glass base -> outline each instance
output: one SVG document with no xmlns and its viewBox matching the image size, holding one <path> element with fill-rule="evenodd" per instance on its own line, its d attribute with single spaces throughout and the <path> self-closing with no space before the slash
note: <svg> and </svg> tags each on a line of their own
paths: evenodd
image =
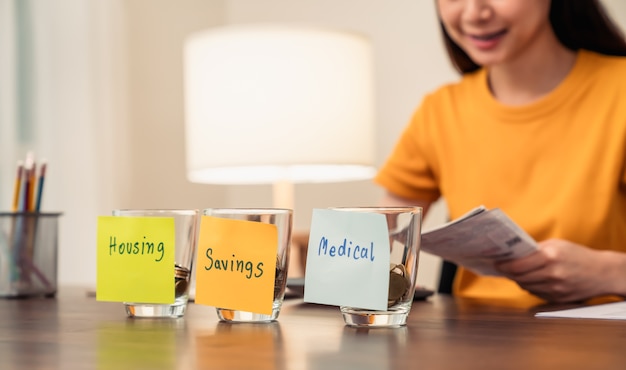
<svg viewBox="0 0 626 370">
<path fill-rule="evenodd" d="M 276 321 L 279 315 L 280 309 L 282 302 L 274 302 L 272 313 L 271 315 L 257 313 L 244 311 L 227 309 L 221 308 L 217 308 L 217 313 L 219 320 L 227 322 L 255 323 L 271 322 Z"/>
<path fill-rule="evenodd" d="M 342 316 L 346 325 L 354 327 L 398 327 L 405 326 L 406 324 L 410 308 L 402 307 L 393 308 L 385 311 L 366 310 L 348 307 L 341 307 Z"/>
<path fill-rule="evenodd" d="M 187 299 L 177 298 L 174 304 L 155 304 L 133 303 L 125 302 L 126 313 L 129 317 L 148 318 L 174 318 L 183 317 L 185 313 L 187 305 Z"/>
</svg>

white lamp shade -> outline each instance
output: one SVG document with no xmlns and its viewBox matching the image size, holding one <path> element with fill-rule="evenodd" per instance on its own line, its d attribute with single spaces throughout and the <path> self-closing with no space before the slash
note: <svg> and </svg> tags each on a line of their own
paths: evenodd
<svg viewBox="0 0 626 370">
<path fill-rule="evenodd" d="M 185 76 L 186 152 L 188 179 L 193 182 L 221 184 L 272 183 L 277 181 L 316 182 L 358 180 L 372 177 L 374 173 L 374 130 L 373 67 L 371 46 L 367 39 L 358 35 L 314 28 L 258 25 L 215 28 L 192 35 L 186 41 L 184 55 Z"/>
</svg>

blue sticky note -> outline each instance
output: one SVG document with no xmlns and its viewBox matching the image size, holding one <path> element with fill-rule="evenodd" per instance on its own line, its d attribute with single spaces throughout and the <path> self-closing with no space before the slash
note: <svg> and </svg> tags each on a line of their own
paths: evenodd
<svg viewBox="0 0 626 370">
<path fill-rule="evenodd" d="M 322 209 L 313 209 L 307 256 L 304 298 L 304 302 L 378 310 L 386 310 L 387 306 L 389 279 L 390 249 L 387 222 L 383 214 Z"/>
</svg>

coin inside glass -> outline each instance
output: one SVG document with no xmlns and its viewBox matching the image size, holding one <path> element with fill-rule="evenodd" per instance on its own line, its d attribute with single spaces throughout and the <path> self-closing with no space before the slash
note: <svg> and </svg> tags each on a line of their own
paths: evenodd
<svg viewBox="0 0 626 370">
<path fill-rule="evenodd" d="M 183 295 L 187 292 L 187 288 L 189 284 L 188 282 L 190 274 L 190 270 L 178 265 L 175 265 L 175 297 L 179 297 Z"/>
<path fill-rule="evenodd" d="M 389 288 L 388 293 L 388 306 L 390 307 L 394 305 L 400 301 L 408 292 L 410 288 L 410 282 L 407 275 L 405 266 L 401 264 L 391 264 L 390 267 Z"/>
</svg>

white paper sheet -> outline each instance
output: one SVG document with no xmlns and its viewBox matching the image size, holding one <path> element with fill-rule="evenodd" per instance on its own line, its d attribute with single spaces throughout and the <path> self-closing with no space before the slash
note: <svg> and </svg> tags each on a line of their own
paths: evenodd
<svg viewBox="0 0 626 370">
<path fill-rule="evenodd" d="M 626 320 L 626 302 L 613 302 L 615 303 L 610 303 L 584 307 L 548 312 L 539 312 L 535 314 L 535 317 L 566 318 L 594 319 L 617 320 Z"/>
</svg>

